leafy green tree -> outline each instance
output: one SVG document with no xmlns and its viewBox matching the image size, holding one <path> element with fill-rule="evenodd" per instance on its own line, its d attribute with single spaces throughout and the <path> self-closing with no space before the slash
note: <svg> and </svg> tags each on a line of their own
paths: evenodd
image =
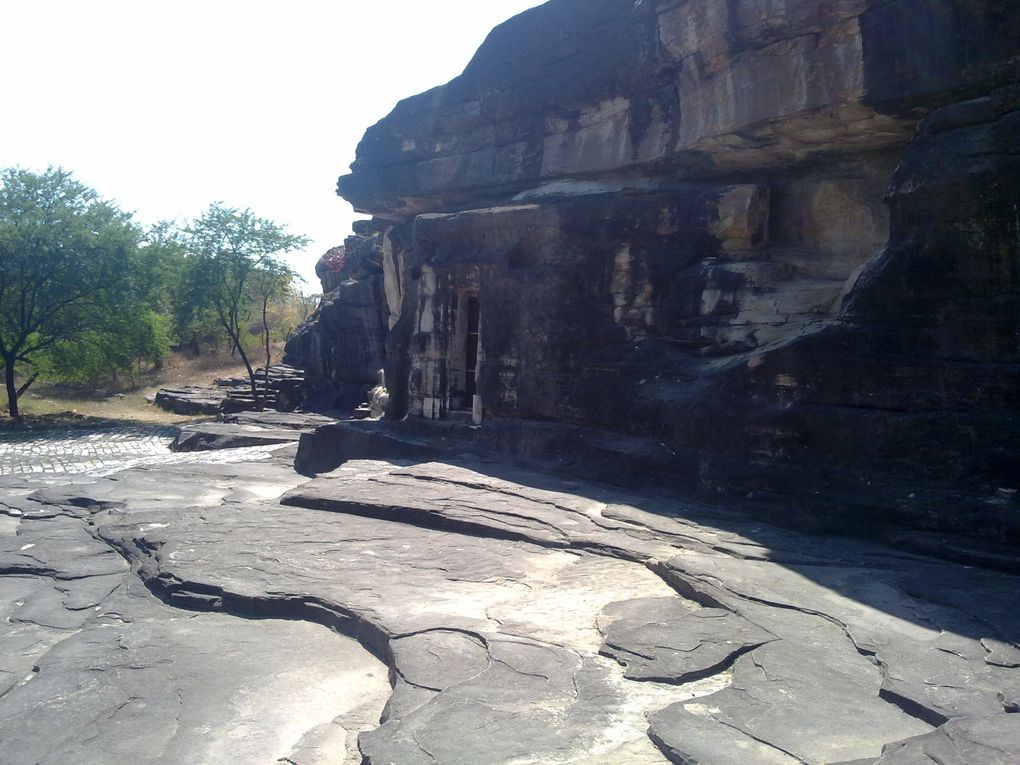
<svg viewBox="0 0 1020 765">
<path fill-rule="evenodd" d="M 101 329 L 87 331 L 72 339 L 56 343 L 36 358 L 35 365 L 42 378 L 85 383 L 104 380 L 125 370 L 133 380 L 142 362 L 157 364 L 170 352 L 170 318 L 134 303 L 109 317 Z"/>
<path fill-rule="evenodd" d="M 221 333 L 218 321 L 210 306 L 204 303 L 205 286 L 200 279 L 192 278 L 193 266 L 185 233 L 175 221 L 162 221 L 146 230 L 139 260 L 141 280 L 147 287 L 145 298 L 146 305 L 169 322 L 171 342 L 175 348 L 188 348 L 196 356 L 202 346 L 219 342 Z"/>
<path fill-rule="evenodd" d="M 251 326 L 254 312 L 266 304 L 260 301 L 260 285 L 266 286 L 262 292 L 275 290 L 274 280 L 289 272 L 276 256 L 306 245 L 305 237 L 285 233 L 284 227 L 270 220 L 258 217 L 249 209 L 241 210 L 213 203 L 205 213 L 184 230 L 189 259 L 189 298 L 196 309 L 207 307 L 212 311 L 235 351 L 239 354 L 248 374 L 253 396 L 259 400 L 255 373 L 242 340 L 242 331 Z"/>
<path fill-rule="evenodd" d="M 140 233 L 130 217 L 60 168 L 50 168 L 41 174 L 17 168 L 0 169 L 0 358 L 3 364 L 9 414 L 19 416 L 18 400 L 39 375 L 39 362 L 107 332 L 113 317 L 124 317 L 123 305 L 132 297 L 131 276 Z M 27 379 L 19 388 L 16 381 L 16 370 L 26 367 Z"/>
<path fill-rule="evenodd" d="M 297 285 L 298 276 L 283 296 L 276 298 L 270 303 L 268 322 L 272 336 L 274 341 L 286 341 L 290 339 L 298 328 L 307 321 L 317 308 L 321 300 L 321 295 L 305 295 Z"/>
<path fill-rule="evenodd" d="M 148 307 L 160 314 L 171 316 L 178 306 L 187 260 L 187 253 L 182 233 L 175 221 L 161 221 L 147 228 L 144 232 L 136 260 L 135 272 L 139 283 L 139 293 Z"/>
</svg>

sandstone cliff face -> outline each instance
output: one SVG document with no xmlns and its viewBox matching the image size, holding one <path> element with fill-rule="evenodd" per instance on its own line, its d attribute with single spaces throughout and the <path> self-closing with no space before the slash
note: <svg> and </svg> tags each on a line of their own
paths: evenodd
<svg viewBox="0 0 1020 765">
<path fill-rule="evenodd" d="M 1016 209 L 1020 175 L 1020 6 L 943 0 L 812 2 L 757 0 L 554 0 L 497 27 L 458 80 L 404 102 L 366 134 L 351 174 L 340 179 L 339 193 L 382 226 L 380 271 L 356 282 L 380 313 L 381 330 L 360 332 L 374 360 L 385 355 L 392 417 L 443 418 L 478 401 L 488 417 L 553 421 L 655 438 L 664 454 L 650 470 L 678 485 L 795 501 L 829 517 L 889 517 L 933 527 L 1018 536 L 1016 492 L 1020 466 L 1020 221 Z"/>
<path fill-rule="evenodd" d="M 382 349 L 386 331 L 386 313 L 383 309 L 383 275 L 378 234 L 349 236 L 343 248 L 336 248 L 323 255 L 316 269 L 323 286 L 323 298 L 317 311 L 286 344 L 285 362 L 305 369 L 305 398 L 318 404 L 343 407 L 355 406 L 365 400 L 365 393 L 376 381 L 377 371 L 383 368 L 384 361 Z M 336 255 L 344 252 L 342 269 Z"/>
<path fill-rule="evenodd" d="M 341 181 L 341 194 L 362 211 L 394 218 L 488 198 L 497 200 L 549 180 L 608 174 L 662 181 L 786 167 L 814 156 L 901 146 L 912 134 L 918 108 L 1009 75 L 1005 65 L 1016 53 L 1017 10 L 1008 4 L 943 0 L 845 1 L 688 0 L 684 2 L 615 0 L 554 0 L 495 29 L 462 76 L 449 84 L 407 100 L 365 135 L 350 175 Z"/>
</svg>

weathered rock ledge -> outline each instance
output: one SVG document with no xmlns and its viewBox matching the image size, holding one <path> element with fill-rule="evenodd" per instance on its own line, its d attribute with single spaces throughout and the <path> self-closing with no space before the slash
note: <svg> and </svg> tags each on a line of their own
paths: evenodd
<svg viewBox="0 0 1020 765">
<path fill-rule="evenodd" d="M 279 363 L 266 368 L 255 369 L 256 382 L 255 388 L 260 400 L 255 399 L 250 380 L 246 377 L 219 378 L 212 386 L 197 386 L 191 385 L 175 388 L 160 388 L 149 401 L 168 411 L 186 415 L 215 415 L 251 411 L 266 407 L 286 412 L 293 411 L 300 403 L 303 397 L 304 371 Z"/>
<path fill-rule="evenodd" d="M 430 421 L 410 419 L 399 422 L 379 421 L 341 421 L 301 434 L 295 461 L 296 470 L 309 476 L 334 470 L 351 459 L 397 459 L 418 461 L 465 460 L 504 464 L 532 470 L 554 471 L 557 475 L 606 482 L 628 490 L 684 503 L 718 504 L 720 493 L 691 486 L 677 486 L 676 475 L 685 456 L 654 440 L 553 423 L 490 419 L 481 428 L 465 420 Z M 782 526 L 882 540 L 897 548 L 970 565 L 1020 574 L 1020 563 L 1014 543 L 982 537 L 980 532 L 994 522 L 994 510 L 1005 511 L 1008 506 L 1005 500 L 989 508 L 989 517 L 970 518 L 971 527 L 958 526 L 957 532 L 926 532 L 909 528 L 913 516 L 883 508 L 846 517 L 834 517 L 832 507 L 802 499 L 802 504 L 793 505 L 772 494 L 751 492 L 724 505 Z"/>
</svg>

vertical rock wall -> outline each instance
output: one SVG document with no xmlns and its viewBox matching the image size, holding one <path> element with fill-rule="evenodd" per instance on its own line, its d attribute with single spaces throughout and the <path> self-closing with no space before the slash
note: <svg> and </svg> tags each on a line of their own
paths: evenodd
<svg viewBox="0 0 1020 765">
<path fill-rule="evenodd" d="M 366 393 L 376 382 L 376 373 L 384 366 L 383 343 L 388 329 L 380 234 L 371 234 L 348 237 L 344 247 L 328 251 L 316 266 L 324 292 L 319 308 L 309 320 L 287 343 L 284 362 L 305 369 L 305 397 L 309 402 L 330 407 L 353 407 L 366 400 Z"/>
<path fill-rule="evenodd" d="M 1018 537 L 1020 458 L 1020 225 L 1017 208 L 1020 119 L 1020 6 L 957 0 L 764 2 L 748 0 L 553 0 L 496 28 L 458 80 L 404 102 L 368 132 L 339 192 L 382 228 L 379 269 L 356 281 L 381 328 L 354 332 L 375 361 L 385 355 L 392 417 L 448 418 L 469 407 L 471 359 L 478 353 L 477 390 L 487 417 L 558 422 L 654 438 L 673 454 L 658 476 L 683 487 L 767 497 L 856 525 L 891 516 L 914 524 Z M 465 310 L 476 301 L 481 315 L 477 347 L 468 348 Z"/>
</svg>

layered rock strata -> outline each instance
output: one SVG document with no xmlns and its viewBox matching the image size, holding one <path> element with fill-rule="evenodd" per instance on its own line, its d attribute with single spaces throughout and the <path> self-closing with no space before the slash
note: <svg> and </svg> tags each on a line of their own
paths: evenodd
<svg viewBox="0 0 1020 765">
<path fill-rule="evenodd" d="M 257 400 L 253 393 L 251 381 L 246 377 L 228 377 L 216 379 L 212 386 L 187 386 L 176 388 L 160 388 L 149 400 L 166 411 L 187 415 L 224 414 L 228 415 L 264 408 L 276 409 L 282 412 L 290 412 L 297 408 L 304 396 L 304 374 L 302 370 L 283 364 L 274 364 L 267 368 L 259 367 L 254 371 Z"/>
<path fill-rule="evenodd" d="M 552 0 L 495 29 L 460 78 L 404 102 L 366 134 L 338 193 L 375 218 L 381 263 L 371 274 L 351 274 L 350 323 L 319 321 L 319 343 L 360 341 L 357 358 L 385 361 L 390 417 L 449 418 L 460 412 L 521 422 L 551 421 L 653 439 L 671 454 L 664 470 L 677 487 L 796 503 L 842 525 L 865 527 L 879 519 L 1018 541 L 1020 453 L 1020 246 L 1015 189 L 1020 187 L 1020 9 L 1013 5 L 944 0 L 761 3 L 742 0 Z M 346 352 L 323 351 L 324 365 L 343 366 Z"/>
<path fill-rule="evenodd" d="M 378 371 L 384 367 L 383 345 L 387 329 L 380 234 L 361 229 L 364 233 L 349 237 L 343 246 L 329 251 L 319 261 L 316 270 L 323 287 L 323 296 L 316 312 L 287 342 L 284 361 L 305 370 L 304 398 L 309 402 L 332 408 L 356 406 L 366 399 L 366 392 L 376 381 Z"/>
</svg>

